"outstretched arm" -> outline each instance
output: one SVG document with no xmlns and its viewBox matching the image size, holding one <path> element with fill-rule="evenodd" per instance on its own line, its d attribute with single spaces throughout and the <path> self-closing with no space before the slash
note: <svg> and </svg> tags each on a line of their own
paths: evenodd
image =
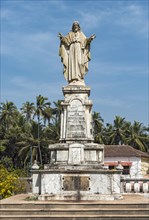
<svg viewBox="0 0 149 220">
<path fill-rule="evenodd" d="M 60 38 L 60 41 L 63 37 L 63 35 L 59 32 L 57 36 Z"/>
<path fill-rule="evenodd" d="M 96 38 L 96 35 L 94 34 L 92 35 L 88 38 L 87 39 L 86 43 L 87 41 L 87 44 L 90 44 L 93 39 Z"/>
<path fill-rule="evenodd" d="M 96 36 L 95 34 L 94 34 L 90 36 L 89 39 L 90 42 L 97 37 Z"/>
</svg>

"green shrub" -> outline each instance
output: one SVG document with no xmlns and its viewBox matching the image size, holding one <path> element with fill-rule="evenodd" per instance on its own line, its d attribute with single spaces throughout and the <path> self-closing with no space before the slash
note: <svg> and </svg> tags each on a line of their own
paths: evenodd
<svg viewBox="0 0 149 220">
<path fill-rule="evenodd" d="M 18 175 L 13 172 L 9 172 L 3 165 L 0 165 L 0 199 L 3 199 L 9 197 L 13 195 L 24 191 L 25 190 L 25 186 L 24 182 L 20 181 Z"/>
</svg>

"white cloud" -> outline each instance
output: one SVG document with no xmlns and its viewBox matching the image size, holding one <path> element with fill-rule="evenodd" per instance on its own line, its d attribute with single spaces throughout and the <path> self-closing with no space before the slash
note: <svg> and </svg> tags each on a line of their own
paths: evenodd
<svg viewBox="0 0 149 220">
<path fill-rule="evenodd" d="M 135 32 L 133 33 L 138 34 L 144 37 L 148 37 L 148 13 L 147 9 L 144 8 L 136 3 L 137 4 L 133 3 L 134 4 L 129 4 L 129 5 L 124 7 L 124 4 L 120 9 L 120 11 L 117 11 L 117 15 L 119 16 L 119 19 L 116 20 L 117 25 L 118 24 L 126 30 L 130 32 Z"/>
<path fill-rule="evenodd" d="M 93 9 L 95 10 L 89 8 L 86 11 L 85 9 L 79 10 L 80 17 L 82 25 L 83 26 L 88 29 L 91 28 L 100 28 L 101 25 L 105 25 L 105 27 L 109 24 L 113 26 L 113 27 L 118 25 L 119 27 L 119 32 L 126 32 L 138 34 L 143 37 L 147 37 L 148 33 L 148 9 L 137 3 L 127 2 L 127 3 L 122 1 L 117 4 L 116 3 L 111 6 L 111 8 L 110 9 L 110 4 L 106 3 L 104 8 L 100 7 L 100 3 L 95 5 L 98 6 Z"/>
</svg>

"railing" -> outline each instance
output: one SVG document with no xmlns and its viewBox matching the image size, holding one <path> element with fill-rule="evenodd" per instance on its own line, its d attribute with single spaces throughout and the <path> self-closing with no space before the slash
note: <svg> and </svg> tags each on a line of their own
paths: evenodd
<svg viewBox="0 0 149 220">
<path fill-rule="evenodd" d="M 121 178 L 121 192 L 124 193 L 148 193 L 149 191 L 149 178 Z"/>
</svg>

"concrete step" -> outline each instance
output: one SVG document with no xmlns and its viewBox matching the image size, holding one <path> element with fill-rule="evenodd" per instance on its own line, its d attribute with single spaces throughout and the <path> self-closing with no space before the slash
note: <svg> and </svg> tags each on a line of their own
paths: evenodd
<svg viewBox="0 0 149 220">
<path fill-rule="evenodd" d="M 118 203 L 120 204 L 112 203 L 97 203 L 93 202 L 87 203 L 79 203 L 81 202 L 75 203 L 61 203 L 55 203 L 57 202 L 47 203 L 32 202 L 24 203 L 4 203 L 4 201 L 1 205 L 1 208 L 6 208 L 13 209 L 15 208 L 30 209 L 50 209 L 54 208 L 61 209 L 65 207 L 65 209 L 73 208 L 86 209 L 90 209 L 94 207 L 96 209 L 104 209 L 102 208 L 111 209 L 116 208 L 120 209 L 143 208 L 149 208 L 149 204 L 145 203 Z"/>
<path fill-rule="evenodd" d="M 52 215 L 49 216 L 49 215 L 44 216 L 40 215 L 35 215 L 31 216 L 27 215 L 23 215 L 17 216 L 19 215 L 14 216 L 10 215 L 8 216 L 1 215 L 1 220 L 23 220 L 21 219 L 30 220 L 35 220 L 33 219 L 40 220 L 44 220 L 48 219 L 55 220 L 146 220 L 148 219 L 148 215 L 140 216 L 136 215 L 132 216 L 126 215 L 109 215 L 105 216 L 99 215 L 92 215 L 88 216 L 82 215 L 83 216 L 75 215 L 77 216 L 71 215 L 64 215 L 60 216 Z"/>
<path fill-rule="evenodd" d="M 80 217 L 86 215 L 86 216 L 95 215 L 100 215 L 104 216 L 111 215 L 119 215 L 124 214 L 122 215 L 127 215 L 129 214 L 130 216 L 137 215 L 141 216 L 142 215 L 148 215 L 149 213 L 149 212 L 148 208 L 141 208 L 125 209 L 104 209 L 106 208 L 100 209 L 94 209 L 96 208 L 88 209 L 68 209 L 62 208 L 64 209 L 58 209 L 54 208 L 56 209 L 1 209 L 0 213 L 2 214 L 0 215 L 26 215 L 26 214 L 31 216 L 39 214 L 40 215 L 60 215 L 58 216 L 64 215 L 68 216 L 71 215 L 75 215 L 73 216 L 79 215 Z"/>
<path fill-rule="evenodd" d="M 77 202 L 71 201 L 26 201 L 25 199 L 28 195 L 18 195 L 1 201 L 1 220 L 43 220 L 49 219 L 50 220 L 148 220 L 149 214 L 148 212 L 149 208 L 149 201 L 147 196 L 147 198 L 143 196 L 138 195 L 124 196 L 124 200 L 106 201 L 79 201 Z"/>
</svg>

